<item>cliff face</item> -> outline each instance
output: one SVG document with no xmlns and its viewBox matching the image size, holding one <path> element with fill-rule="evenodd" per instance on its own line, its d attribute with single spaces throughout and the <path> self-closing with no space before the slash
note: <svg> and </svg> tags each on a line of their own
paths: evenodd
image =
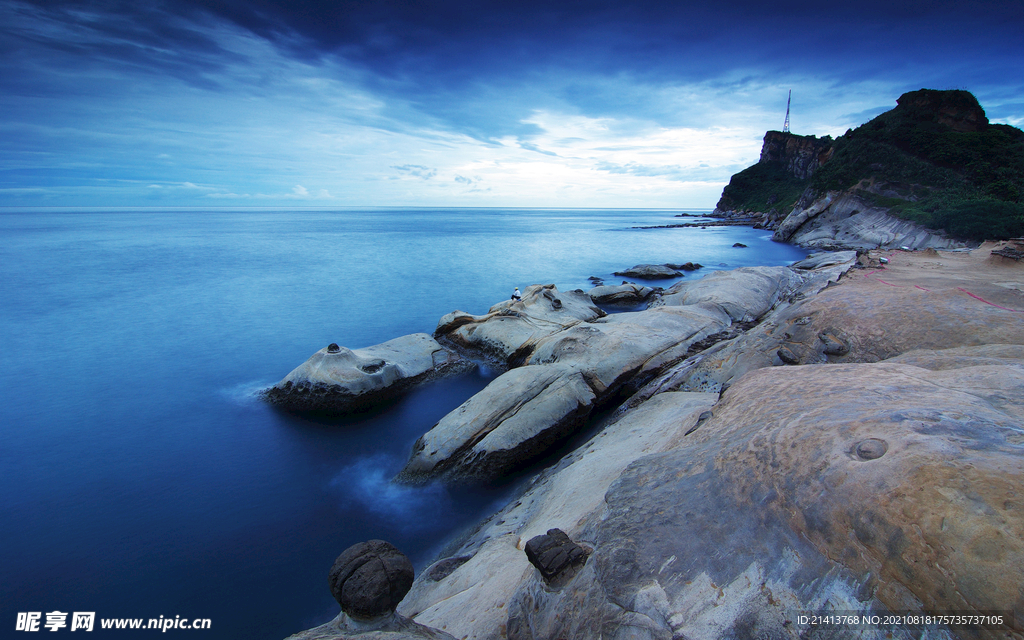
<svg viewBox="0 0 1024 640">
<path fill-rule="evenodd" d="M 735 175 L 724 190 L 716 212 L 722 218 L 741 213 L 745 220 L 760 214 L 758 227 L 779 230 L 775 238 L 809 246 L 837 248 L 946 247 L 962 242 L 1024 235 L 1024 132 L 1008 125 L 990 124 L 981 105 L 970 92 L 922 90 L 902 94 L 895 108 L 834 140 L 770 131 L 766 133 L 759 163 Z"/>
<path fill-rule="evenodd" d="M 788 172 L 798 179 L 808 179 L 822 165 L 826 163 L 832 156 L 833 142 L 829 135 L 819 139 L 815 136 L 801 136 L 786 132 L 774 131 L 768 131 L 765 135 L 759 162 L 764 163 L 775 162 L 783 164 Z"/>
</svg>

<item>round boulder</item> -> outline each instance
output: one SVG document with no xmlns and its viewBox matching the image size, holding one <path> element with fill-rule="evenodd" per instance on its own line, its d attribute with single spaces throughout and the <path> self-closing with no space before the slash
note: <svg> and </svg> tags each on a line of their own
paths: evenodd
<svg viewBox="0 0 1024 640">
<path fill-rule="evenodd" d="M 411 587 L 414 579 L 414 569 L 407 557 L 387 541 L 371 540 L 353 545 L 339 555 L 329 573 L 329 582 L 332 593 L 344 612 L 352 618 L 369 619 L 392 613 Z"/>
</svg>

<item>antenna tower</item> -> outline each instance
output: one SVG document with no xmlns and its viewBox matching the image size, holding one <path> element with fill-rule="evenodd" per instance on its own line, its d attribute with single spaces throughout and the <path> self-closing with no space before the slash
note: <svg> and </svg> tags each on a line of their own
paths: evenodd
<svg viewBox="0 0 1024 640">
<path fill-rule="evenodd" d="M 792 90 L 789 90 L 789 96 L 787 100 L 787 108 L 784 125 L 782 129 L 783 133 L 790 133 L 790 106 Z"/>
</svg>

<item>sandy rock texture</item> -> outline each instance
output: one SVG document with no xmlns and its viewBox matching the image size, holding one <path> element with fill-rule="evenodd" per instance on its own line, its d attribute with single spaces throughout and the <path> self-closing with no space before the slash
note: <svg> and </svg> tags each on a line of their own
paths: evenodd
<svg viewBox="0 0 1024 640">
<path fill-rule="evenodd" d="M 355 411 L 367 408 L 396 395 L 419 383 L 465 372 L 471 368 L 472 364 L 454 352 L 443 347 L 427 334 L 419 333 L 400 337 L 374 346 L 353 350 L 333 344 L 318 351 L 305 362 L 287 375 L 281 382 L 262 392 L 262 397 L 268 402 L 293 410 L 323 410 L 335 412 Z"/>
</svg>

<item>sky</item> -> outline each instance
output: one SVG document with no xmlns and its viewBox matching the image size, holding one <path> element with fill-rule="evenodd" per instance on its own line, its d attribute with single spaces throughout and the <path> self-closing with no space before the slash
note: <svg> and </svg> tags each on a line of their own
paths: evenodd
<svg viewBox="0 0 1024 640">
<path fill-rule="evenodd" d="M 837 136 L 892 107 L 901 93 L 922 88 L 971 90 L 994 122 L 1024 126 L 1024 0 L 968 2 L 943 0 L 826 2 L 544 0 L 493 1 L 293 0 L 0 0 L 0 207 L 251 207 L 255 206 L 624 207 L 712 208 L 732 175 L 757 161 L 765 131 L 782 129 L 791 90 L 791 130 L 797 134 Z"/>
</svg>

